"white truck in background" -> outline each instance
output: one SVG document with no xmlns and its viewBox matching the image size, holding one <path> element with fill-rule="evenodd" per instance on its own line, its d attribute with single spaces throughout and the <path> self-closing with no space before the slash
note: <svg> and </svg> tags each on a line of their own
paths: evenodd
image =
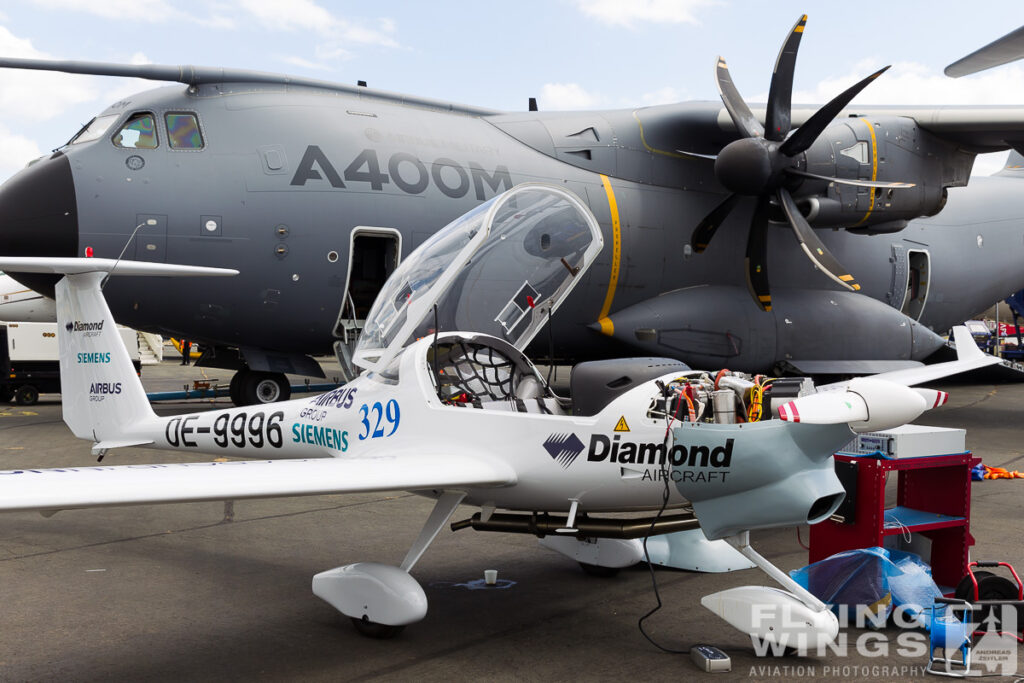
<svg viewBox="0 0 1024 683">
<path fill-rule="evenodd" d="M 36 403 L 40 393 L 60 392 L 58 332 L 58 324 L 49 322 L 0 322 L 0 396 L 0 402 L 7 403 L 13 398 L 19 405 L 30 405 Z M 138 337 L 135 331 L 128 328 L 118 327 L 137 372 L 140 368 Z"/>
</svg>

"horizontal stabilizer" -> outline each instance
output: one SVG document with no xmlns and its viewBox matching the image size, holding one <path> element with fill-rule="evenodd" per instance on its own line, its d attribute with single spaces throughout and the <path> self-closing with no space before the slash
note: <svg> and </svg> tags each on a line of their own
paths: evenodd
<svg viewBox="0 0 1024 683">
<path fill-rule="evenodd" d="M 0 472 L 0 511 L 73 509 L 78 508 L 333 494 L 377 491 L 512 485 L 516 480 L 514 472 L 506 465 L 475 456 L 444 454 L 413 453 L 388 457 L 247 461 L 28 469 Z"/>
<path fill-rule="evenodd" d="M 0 257 L 0 270 L 16 273 L 80 274 L 92 272 L 103 272 L 112 275 L 180 277 L 193 276 L 228 276 L 237 275 L 239 271 L 231 269 L 150 262 L 120 260 L 101 258 L 59 258 L 37 257 Z"/>
<path fill-rule="evenodd" d="M 125 439 L 123 440 L 105 440 L 94 444 L 91 450 L 94 455 L 100 454 L 112 449 L 131 447 L 146 446 L 154 444 L 153 439 Z"/>
<path fill-rule="evenodd" d="M 947 66 L 944 71 L 947 76 L 957 78 L 1015 61 L 1024 57 L 1024 27 L 1021 27 Z"/>
</svg>

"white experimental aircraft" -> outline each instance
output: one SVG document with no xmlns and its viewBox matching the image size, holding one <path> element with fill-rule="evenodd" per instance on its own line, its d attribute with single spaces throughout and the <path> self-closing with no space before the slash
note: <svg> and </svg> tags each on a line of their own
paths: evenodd
<svg viewBox="0 0 1024 683">
<path fill-rule="evenodd" d="M 748 530 L 824 520 L 844 496 L 830 457 L 857 432 L 898 426 L 944 401 L 944 393 L 906 386 L 993 363 L 959 330 L 959 361 L 851 381 L 819 393 L 808 380 L 768 385 L 725 370 L 713 376 L 664 358 L 583 363 L 571 370 L 571 398 L 559 398 L 521 351 L 580 280 L 602 248 L 601 231 L 588 209 L 572 193 L 554 186 L 527 183 L 490 200 L 435 234 L 403 262 L 381 290 L 352 359 L 364 371 L 347 385 L 322 395 L 260 407 L 231 408 L 169 417 L 155 416 L 126 353 L 100 288 L 107 274 L 173 276 L 230 275 L 236 271 L 100 259 L 0 259 L 3 269 L 64 274 L 56 289 L 65 423 L 100 456 L 115 447 L 141 446 L 251 459 L 225 462 L 16 470 L 0 475 L 0 509 L 54 511 L 74 508 L 395 490 L 408 490 L 436 499 L 436 505 L 400 566 L 359 562 L 317 574 L 312 591 L 353 620 L 364 634 L 385 636 L 426 616 L 426 594 L 409 572 L 460 504 L 477 506 L 482 511 L 457 526 L 547 536 L 548 545 L 587 565 L 612 568 L 631 565 L 643 557 L 638 538 L 700 527 L 708 539 L 725 539 L 789 591 L 749 586 L 704 597 L 704 604 L 746 633 L 785 645 L 831 640 L 839 628 L 830 610 L 750 548 Z M 658 510 L 666 493 L 671 513 L 639 519 L 607 517 L 607 513 Z M 753 616 L 754 606 L 769 604 L 789 610 L 781 621 Z"/>
</svg>

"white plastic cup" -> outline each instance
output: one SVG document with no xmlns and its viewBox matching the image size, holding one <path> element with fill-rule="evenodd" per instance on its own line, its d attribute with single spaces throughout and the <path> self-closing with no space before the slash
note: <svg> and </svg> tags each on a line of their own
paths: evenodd
<svg viewBox="0 0 1024 683">
<path fill-rule="evenodd" d="M 497 579 L 498 571 L 494 569 L 488 569 L 484 571 L 484 576 L 486 585 L 496 585 Z"/>
</svg>

